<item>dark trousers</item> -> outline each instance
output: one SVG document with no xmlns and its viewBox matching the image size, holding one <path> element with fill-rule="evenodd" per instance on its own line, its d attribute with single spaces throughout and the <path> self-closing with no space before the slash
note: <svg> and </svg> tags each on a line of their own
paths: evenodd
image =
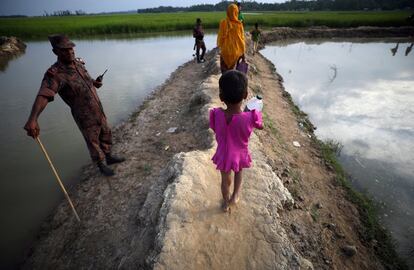
<svg viewBox="0 0 414 270">
<path fill-rule="evenodd" d="M 203 40 L 196 40 L 196 51 L 197 61 L 199 61 L 203 59 L 204 59 L 204 55 L 205 55 L 206 48 L 205 44 Z M 202 50 L 201 55 L 200 54 L 200 49 Z"/>
</svg>

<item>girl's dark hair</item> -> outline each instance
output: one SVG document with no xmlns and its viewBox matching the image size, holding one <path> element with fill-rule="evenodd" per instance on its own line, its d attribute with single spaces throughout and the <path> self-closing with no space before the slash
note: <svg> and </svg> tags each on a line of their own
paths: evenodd
<svg viewBox="0 0 414 270">
<path fill-rule="evenodd" d="M 219 81 L 220 94 L 220 98 L 223 102 L 231 104 L 236 104 L 242 101 L 246 97 L 248 84 L 248 80 L 245 74 L 239 71 L 235 70 L 226 71 L 220 78 Z"/>
</svg>

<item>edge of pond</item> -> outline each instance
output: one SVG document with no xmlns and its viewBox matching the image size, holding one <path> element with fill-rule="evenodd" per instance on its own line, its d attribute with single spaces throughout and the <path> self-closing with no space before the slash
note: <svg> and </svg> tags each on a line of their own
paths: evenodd
<svg viewBox="0 0 414 270">
<path fill-rule="evenodd" d="M 386 269 L 409 269 L 407 263 L 396 251 L 396 244 L 388 230 L 380 224 L 378 212 L 379 207 L 378 203 L 367 194 L 358 191 L 352 187 L 349 177 L 338 160 L 335 141 L 321 141 L 314 133 L 315 127 L 308 118 L 307 114 L 300 109 L 294 102 L 289 92 L 285 89 L 282 81 L 281 85 L 284 97 L 289 101 L 292 110 L 304 127 L 312 136 L 314 146 L 320 150 L 326 166 L 335 172 L 337 183 L 343 187 L 347 193 L 348 199 L 357 206 L 364 229 L 364 234 L 359 236 L 368 243 L 374 241 L 376 244 L 374 251 Z M 407 39 L 408 38 L 414 39 L 414 27 L 394 28 L 361 27 L 353 29 L 342 29 L 320 28 L 307 29 L 277 28 L 264 33 L 265 37 L 260 45 L 260 49 L 263 49 L 267 43 L 286 41 L 299 40 L 304 41 L 312 39 L 330 39 L 353 38 L 362 38 L 366 40 L 370 38 L 390 37 Z M 277 73 L 275 65 L 266 58 L 270 65 L 274 68 L 274 72 L 283 78 L 280 74 Z"/>
</svg>

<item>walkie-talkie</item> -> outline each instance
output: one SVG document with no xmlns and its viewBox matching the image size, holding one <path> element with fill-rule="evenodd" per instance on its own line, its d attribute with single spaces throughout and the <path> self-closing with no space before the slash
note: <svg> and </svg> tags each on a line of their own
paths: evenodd
<svg viewBox="0 0 414 270">
<path fill-rule="evenodd" d="M 108 70 L 109 69 L 106 69 L 103 74 L 99 75 L 96 80 L 96 81 L 101 82 L 102 82 L 103 78 L 103 77 Z"/>
</svg>

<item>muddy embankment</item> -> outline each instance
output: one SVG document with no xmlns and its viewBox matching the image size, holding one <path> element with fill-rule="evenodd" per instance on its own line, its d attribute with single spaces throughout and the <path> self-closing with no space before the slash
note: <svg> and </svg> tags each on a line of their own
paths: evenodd
<svg viewBox="0 0 414 270">
<path fill-rule="evenodd" d="M 326 269 L 382 269 L 394 266 L 385 264 L 376 256 L 381 247 L 375 239 L 368 241 L 363 236 L 365 231 L 358 208 L 349 201 L 347 193 L 339 183 L 330 163 L 324 159 L 306 115 L 298 110 L 283 87 L 283 81 L 273 65 L 260 54 L 247 54 L 247 60 L 250 64 L 249 81 L 249 97 L 260 93 L 264 98 L 264 130 L 255 132 L 252 136 L 250 144 L 254 166 L 244 172 L 241 202 L 228 214 L 221 212 L 220 175 L 210 160 L 215 150 L 214 135 L 208 128 L 208 109 L 222 105 L 218 98 L 219 57 L 215 48 L 206 55 L 207 62 L 201 65 L 191 61 L 178 68 L 163 85 L 159 87 L 129 119 L 114 130 L 114 152 L 124 155 L 128 161 L 114 166 L 118 175 L 105 179 L 91 164 L 85 168 L 79 185 L 69 191 L 82 220 L 79 224 L 73 216 L 67 203 L 63 201 L 43 225 L 37 240 L 27 254 L 22 269 Z"/>
<path fill-rule="evenodd" d="M 13 59 L 19 56 L 25 52 L 26 46 L 21 40 L 15 37 L 9 37 L 1 36 L 0 39 L 0 71 L 2 71 L 6 70 L 8 63 Z"/>
<path fill-rule="evenodd" d="M 321 38 L 325 39 L 336 38 L 400 38 L 414 37 L 414 27 L 410 26 L 402 27 L 373 27 L 361 26 L 363 27 L 351 28 L 332 28 L 320 27 L 300 29 L 285 27 L 275 28 L 270 31 L 266 31 L 262 37 L 263 44 L 274 41 L 290 39 L 308 39 Z"/>
</svg>

